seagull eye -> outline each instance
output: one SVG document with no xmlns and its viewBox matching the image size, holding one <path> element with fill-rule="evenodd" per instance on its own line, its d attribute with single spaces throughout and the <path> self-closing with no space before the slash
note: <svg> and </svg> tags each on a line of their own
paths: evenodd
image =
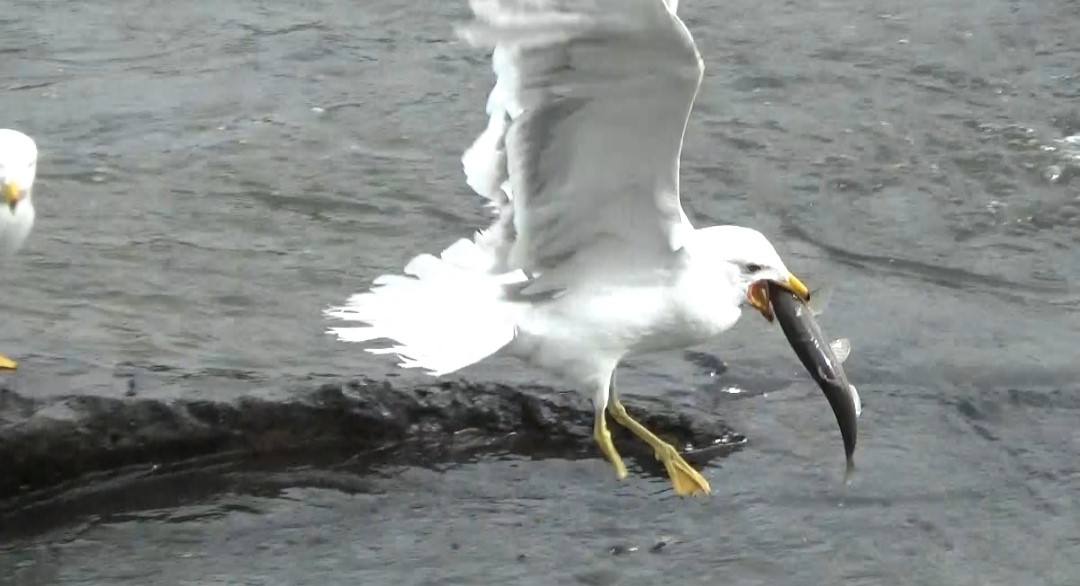
<svg viewBox="0 0 1080 586">
<path fill-rule="evenodd" d="M 747 272 L 752 273 L 756 273 L 764 269 L 762 265 L 754 263 L 747 263 L 746 268 Z"/>
</svg>

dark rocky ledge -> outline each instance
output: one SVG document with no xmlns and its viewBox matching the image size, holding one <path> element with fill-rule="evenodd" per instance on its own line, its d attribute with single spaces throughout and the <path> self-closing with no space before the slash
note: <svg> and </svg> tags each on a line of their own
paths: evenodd
<svg viewBox="0 0 1080 586">
<path fill-rule="evenodd" d="M 593 411 L 590 401 L 577 392 L 557 392 L 547 388 L 447 382 L 412 388 L 395 388 L 386 382 L 355 380 L 343 383 L 325 384 L 282 401 L 248 397 L 229 402 L 71 396 L 36 401 L 0 387 L 0 511 L 106 474 L 134 466 L 163 465 L 205 456 L 228 454 L 243 456 L 333 446 L 363 452 L 377 449 L 437 460 L 451 446 L 475 450 L 496 441 L 513 441 L 500 449 L 522 452 L 552 450 L 598 458 L 591 435 Z M 628 397 L 624 401 L 637 418 L 676 445 L 691 445 L 699 452 L 687 458 L 700 461 L 728 451 L 743 440 L 714 415 L 659 399 Z M 649 455 L 641 442 L 627 442 L 628 434 L 616 425 L 611 430 L 626 457 Z"/>
</svg>

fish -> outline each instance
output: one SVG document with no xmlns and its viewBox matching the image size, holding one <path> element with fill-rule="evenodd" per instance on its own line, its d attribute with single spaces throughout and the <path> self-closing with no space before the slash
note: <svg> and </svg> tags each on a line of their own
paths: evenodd
<svg viewBox="0 0 1080 586">
<path fill-rule="evenodd" d="M 842 364 L 850 354 L 850 342 L 844 338 L 830 343 L 817 322 L 814 308 L 789 291 L 774 283 L 769 282 L 767 291 L 772 310 L 788 341 L 805 368 L 819 386 L 829 402 L 841 431 L 846 457 L 846 476 L 849 480 L 854 471 L 854 455 L 857 439 L 857 420 L 861 414 L 862 406 L 856 387 L 850 383 Z"/>
</svg>

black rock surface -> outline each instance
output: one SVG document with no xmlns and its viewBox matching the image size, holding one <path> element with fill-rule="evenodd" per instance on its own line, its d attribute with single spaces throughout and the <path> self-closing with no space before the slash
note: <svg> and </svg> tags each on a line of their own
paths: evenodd
<svg viewBox="0 0 1080 586">
<path fill-rule="evenodd" d="M 525 453 L 547 451 L 596 457 L 592 436 L 593 409 L 590 401 L 577 392 L 557 392 L 545 387 L 449 382 L 400 389 L 386 382 L 360 379 L 322 385 L 284 400 L 250 397 L 230 401 L 145 399 L 71 395 L 37 400 L 0 387 L 0 512 L 135 467 L 153 467 L 215 455 L 254 456 L 325 447 L 368 452 L 376 450 L 407 459 L 451 459 L 453 451 L 480 450 L 500 442 L 499 449 Z M 627 397 L 626 404 L 636 418 L 679 447 L 725 448 L 742 440 L 714 415 L 660 399 Z M 643 443 L 622 441 L 621 448 L 626 456 L 649 456 Z M 701 449 L 686 456 L 691 461 L 713 457 L 713 449 Z M 615 437 L 630 437 L 621 427 L 613 426 Z"/>
</svg>

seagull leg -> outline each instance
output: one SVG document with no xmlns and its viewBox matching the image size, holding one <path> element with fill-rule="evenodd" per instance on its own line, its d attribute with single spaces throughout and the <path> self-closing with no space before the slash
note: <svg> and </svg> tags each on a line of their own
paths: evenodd
<svg viewBox="0 0 1080 586">
<path fill-rule="evenodd" d="M 604 455 L 612 464 L 615 468 L 617 480 L 623 480 L 627 475 L 627 471 L 623 461 L 614 446 L 606 422 L 606 415 L 605 410 L 608 404 L 610 390 L 608 384 L 601 384 L 596 387 L 593 402 L 595 411 L 594 422 L 594 438 Z M 602 376 L 599 380 L 605 380 Z"/>
<path fill-rule="evenodd" d="M 4 369 L 13 370 L 17 369 L 17 363 L 13 360 L 2 354 L 0 354 L 0 369 Z"/>
<path fill-rule="evenodd" d="M 610 400 L 608 408 L 614 419 L 652 447 L 658 460 L 664 464 L 672 483 L 674 491 L 681 496 L 691 496 L 698 493 L 709 494 L 711 489 L 707 480 L 681 457 L 673 446 L 659 438 L 638 422 L 631 418 L 626 409 L 619 400 L 615 388 L 615 376 L 613 372 L 610 387 Z"/>
<path fill-rule="evenodd" d="M 602 406 L 596 411 L 594 423 L 594 437 L 602 452 L 615 467 L 617 480 L 623 480 L 627 475 L 627 471 L 622 459 L 616 450 L 611 439 L 611 436 L 606 424 L 606 414 Z"/>
</svg>

